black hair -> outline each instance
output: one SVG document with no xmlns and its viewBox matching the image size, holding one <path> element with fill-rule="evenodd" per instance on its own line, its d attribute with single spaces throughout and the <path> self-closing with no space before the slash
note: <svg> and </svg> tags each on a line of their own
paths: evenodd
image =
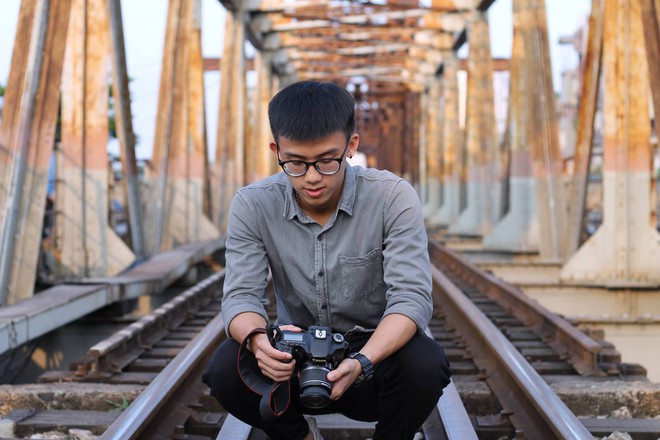
<svg viewBox="0 0 660 440">
<path fill-rule="evenodd" d="M 274 138 L 277 143 L 281 135 L 292 140 L 302 141 L 320 139 L 340 131 L 345 132 L 347 143 L 355 129 L 355 102 L 353 96 L 345 89 L 333 83 L 310 81 L 300 81 L 287 86 L 278 92 L 269 103 L 268 111 L 270 126 Z"/>
</svg>

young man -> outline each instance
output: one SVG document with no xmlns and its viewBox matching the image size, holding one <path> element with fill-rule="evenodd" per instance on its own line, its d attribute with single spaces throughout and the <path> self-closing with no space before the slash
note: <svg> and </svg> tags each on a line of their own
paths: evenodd
<svg viewBox="0 0 660 440">
<path fill-rule="evenodd" d="M 320 438 L 319 433 L 311 431 L 303 414 L 341 413 L 355 420 L 377 421 L 374 439 L 410 440 L 432 410 L 450 378 L 449 364 L 440 346 L 423 333 L 432 315 L 431 280 L 427 241 L 419 198 L 410 184 L 389 172 L 350 166 L 346 160 L 358 149 L 359 137 L 355 132 L 354 101 L 350 93 L 335 84 L 306 81 L 295 83 L 281 90 L 269 104 L 269 118 L 274 141 L 269 146 L 284 171 L 239 190 L 232 202 L 226 242 L 226 273 L 222 311 L 229 337 L 215 353 L 203 378 L 214 396 L 227 411 L 247 423 L 263 430 L 272 439 L 295 440 Z M 251 333 L 268 325 L 266 285 L 270 268 L 277 301 L 277 323 L 282 330 L 303 331 L 312 325 L 325 326 L 344 335 L 354 353 L 326 375 L 332 385 L 330 406 L 313 410 L 300 405 L 298 376 L 290 354 L 274 348 L 265 333 Z M 236 364 L 242 342 L 245 356 L 259 374 L 277 383 L 291 382 L 291 404 L 278 418 L 263 420 L 259 408 L 261 397 L 244 384 Z"/>
</svg>

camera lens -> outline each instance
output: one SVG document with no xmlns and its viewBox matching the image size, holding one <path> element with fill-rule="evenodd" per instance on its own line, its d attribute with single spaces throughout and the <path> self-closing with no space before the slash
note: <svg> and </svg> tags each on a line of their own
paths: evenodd
<svg viewBox="0 0 660 440">
<path fill-rule="evenodd" d="M 330 393 L 332 385 L 327 379 L 327 375 L 330 370 L 324 367 L 314 366 L 309 366 L 300 371 L 300 399 L 302 404 L 308 408 L 317 409 L 326 407 L 330 402 Z"/>
</svg>

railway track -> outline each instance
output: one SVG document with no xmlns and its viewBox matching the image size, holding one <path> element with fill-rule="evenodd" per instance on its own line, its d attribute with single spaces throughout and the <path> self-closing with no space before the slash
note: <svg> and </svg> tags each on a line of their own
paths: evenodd
<svg viewBox="0 0 660 440">
<path fill-rule="evenodd" d="M 639 368 L 621 363 L 617 352 L 604 343 L 593 340 L 556 315 L 549 313 L 506 284 L 473 266 L 435 242 L 430 243 L 433 268 L 435 314 L 427 330 L 445 349 L 452 363 L 453 382 L 424 426 L 425 439 L 591 439 L 607 430 L 590 419 L 578 419 L 547 384 L 544 375 L 603 377 L 642 373 Z M 122 412 L 83 408 L 52 409 L 46 408 L 17 409 L 8 417 L 14 420 L 15 438 L 27 438 L 36 431 L 71 428 L 87 429 L 103 439 L 210 439 L 253 440 L 266 439 L 262 432 L 254 430 L 228 415 L 209 395 L 200 378 L 209 357 L 224 337 L 224 324 L 219 314 L 223 272 L 218 272 L 145 317 L 89 349 L 88 358 L 67 372 L 50 372 L 40 377 L 40 382 L 63 384 L 133 385 L 140 387 L 140 392 Z M 318 423 L 327 439 L 363 439 L 372 436 L 374 424 L 353 422 L 336 414 L 319 418 Z M 640 420 L 626 424 L 635 439 L 658 438 L 658 422 Z M 477 406 L 469 393 L 459 391 L 467 387 L 481 387 L 487 396 Z"/>
</svg>

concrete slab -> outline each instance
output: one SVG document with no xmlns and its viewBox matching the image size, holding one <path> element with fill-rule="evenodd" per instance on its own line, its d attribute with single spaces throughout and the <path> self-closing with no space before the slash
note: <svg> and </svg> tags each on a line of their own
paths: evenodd
<svg viewBox="0 0 660 440">
<path fill-rule="evenodd" d="M 43 410 L 68 410 L 85 409 L 95 411 L 107 411 L 121 409 L 137 397 L 143 390 L 145 386 L 137 385 L 125 385 L 94 383 L 64 382 L 60 383 L 36 384 L 6 385 L 0 385 L 0 416 L 6 415 L 13 410 L 29 408 Z"/>
<path fill-rule="evenodd" d="M 550 380 L 550 388 L 556 392 L 563 402 L 577 415 L 583 417 L 611 416 L 616 411 L 623 407 L 627 408 L 632 416 L 636 418 L 652 418 L 660 414 L 660 384 L 644 380 L 636 381 L 625 381 L 616 379 L 608 380 L 591 380 L 587 377 L 579 380 L 570 379 L 566 380 Z"/>
</svg>

